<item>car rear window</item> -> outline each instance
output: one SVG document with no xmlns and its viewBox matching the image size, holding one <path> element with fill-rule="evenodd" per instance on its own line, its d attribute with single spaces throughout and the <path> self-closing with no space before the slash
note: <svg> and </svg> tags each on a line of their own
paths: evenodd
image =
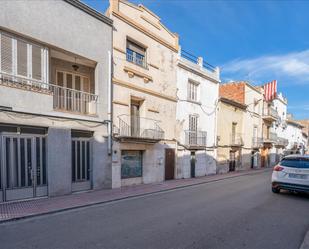
<svg viewBox="0 0 309 249">
<path fill-rule="evenodd" d="M 292 168 L 302 168 L 309 169 L 309 159 L 303 158 L 284 158 L 280 163 L 281 166 L 291 167 Z"/>
</svg>

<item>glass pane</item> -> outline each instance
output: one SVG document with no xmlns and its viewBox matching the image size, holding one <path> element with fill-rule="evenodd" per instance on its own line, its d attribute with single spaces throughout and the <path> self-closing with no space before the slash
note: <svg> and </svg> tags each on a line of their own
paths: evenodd
<svg viewBox="0 0 309 249">
<path fill-rule="evenodd" d="M 81 89 L 81 80 L 80 76 L 77 76 L 76 74 L 75 79 L 75 89 L 80 91 Z"/>
<path fill-rule="evenodd" d="M 76 181 L 75 174 L 76 171 L 75 170 L 76 161 L 75 160 L 75 154 L 76 156 L 75 151 L 75 143 L 76 145 L 75 141 L 72 141 L 72 180 L 73 182 Z"/>
<path fill-rule="evenodd" d="M 280 163 L 280 165 L 293 168 L 300 168 L 309 169 L 309 159 L 301 158 L 285 158 L 287 159 L 283 159 Z"/>
<path fill-rule="evenodd" d="M 124 180 L 126 178 L 141 177 L 142 175 L 142 151 L 122 151 L 121 160 L 121 176 Z"/>
<path fill-rule="evenodd" d="M 56 84 L 60 86 L 63 86 L 64 84 L 64 76 L 62 72 L 57 72 L 57 80 Z"/>
<path fill-rule="evenodd" d="M 72 76 L 73 78 L 72 74 L 66 74 L 66 78 L 67 84 L 66 82 L 66 87 L 72 89 L 73 83 L 72 85 L 73 80 Z"/>
</svg>

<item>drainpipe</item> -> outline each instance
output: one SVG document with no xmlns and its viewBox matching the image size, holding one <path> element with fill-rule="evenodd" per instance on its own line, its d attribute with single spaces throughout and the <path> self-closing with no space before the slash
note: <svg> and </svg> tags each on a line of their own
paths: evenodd
<svg viewBox="0 0 309 249">
<path fill-rule="evenodd" d="M 107 112 L 108 116 L 108 155 L 111 155 L 112 153 L 112 129 L 113 125 L 112 118 L 112 60 L 111 51 L 108 51 L 108 72 L 108 114 Z"/>
</svg>

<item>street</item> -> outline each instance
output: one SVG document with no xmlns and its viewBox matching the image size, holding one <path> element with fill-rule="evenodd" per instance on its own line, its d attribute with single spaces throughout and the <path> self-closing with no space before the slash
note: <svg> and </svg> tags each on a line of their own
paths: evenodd
<svg viewBox="0 0 309 249">
<path fill-rule="evenodd" d="M 265 171 L 260 173 L 232 178 L 157 194 L 118 201 L 86 208 L 12 222 L 0 224 L 0 249 L 35 248 L 54 249 L 63 248 L 67 249 L 88 248 L 124 248 L 129 249 L 146 248 L 221 248 L 236 249 L 240 248 L 279 249 L 298 249 L 309 227 L 309 196 L 286 193 L 278 195 L 272 193 L 270 189 L 270 171 Z"/>
</svg>

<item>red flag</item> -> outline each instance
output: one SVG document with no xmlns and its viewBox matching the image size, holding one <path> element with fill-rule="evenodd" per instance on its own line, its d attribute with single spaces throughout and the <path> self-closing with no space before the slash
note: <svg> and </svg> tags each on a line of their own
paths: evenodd
<svg viewBox="0 0 309 249">
<path fill-rule="evenodd" d="M 264 98 L 266 101 L 270 101 L 274 99 L 276 97 L 277 89 L 277 80 L 274 80 L 270 82 L 265 84 L 264 87 Z"/>
</svg>

